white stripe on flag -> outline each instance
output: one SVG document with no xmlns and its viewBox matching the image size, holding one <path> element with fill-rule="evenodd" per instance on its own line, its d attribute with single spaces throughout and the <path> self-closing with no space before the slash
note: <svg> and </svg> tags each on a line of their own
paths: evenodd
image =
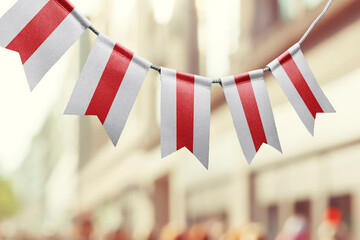
<svg viewBox="0 0 360 240">
<path fill-rule="evenodd" d="M 297 66 L 307 83 L 314 95 L 324 112 L 329 113 L 333 113 L 336 111 L 335 110 L 321 89 L 314 75 L 305 59 L 305 58 L 302 52 L 299 44 L 297 42 L 297 44 L 292 47 L 291 47 L 289 51 L 293 58 Z"/>
<path fill-rule="evenodd" d="M 34 17 L 50 0 L 18 0 L 15 4 L 0 20 L 0 47 L 6 47 L 22 30 Z"/>
<path fill-rule="evenodd" d="M 119 139 L 127 120 L 131 110 L 135 102 L 137 96 L 149 70 L 151 63 L 135 54 L 132 59 L 112 105 L 105 121 L 104 126 L 114 145 L 116 145 Z"/>
<path fill-rule="evenodd" d="M 298 114 L 300 118 L 308 130 L 313 136 L 314 134 L 314 127 L 315 121 L 313 117 L 293 84 L 283 68 L 277 59 L 276 59 L 268 65 L 270 67 L 273 74 L 279 83 L 281 87 L 287 96 L 290 102 Z"/>
<path fill-rule="evenodd" d="M 247 121 L 243 107 L 239 94 L 235 81 L 234 76 L 230 76 L 221 79 L 226 99 L 229 107 L 232 114 L 233 121 L 237 132 L 238 138 L 244 154 L 249 164 L 251 163 L 256 154 L 256 150 L 253 142 L 252 137 L 249 126 L 247 123 Z"/>
<path fill-rule="evenodd" d="M 209 163 L 209 149 L 210 127 L 210 123 L 211 101 L 211 88 L 212 82 L 210 79 L 199 76 L 195 76 L 194 97 L 194 123 L 193 146 L 193 153 L 203 165 L 205 167 L 208 169 Z"/>
<path fill-rule="evenodd" d="M 207 78 L 195 75 L 177 72 L 174 70 L 166 68 L 161 68 L 161 145 L 162 157 L 165 157 L 185 147 L 208 169 L 209 163 L 209 147 L 210 125 L 211 99 L 211 89 L 212 81 Z M 186 106 L 183 104 L 194 104 L 185 109 L 181 108 Z M 184 99 L 176 99 L 180 93 Z M 183 136 L 178 136 L 183 133 Z M 179 112 L 180 116 L 177 115 Z"/>
<path fill-rule="evenodd" d="M 176 86 L 177 82 L 176 75 L 176 71 L 171 69 L 165 68 L 161 68 L 161 150 L 163 158 L 177 151 L 177 125 L 176 118 L 177 114 L 176 93 Z"/>
<path fill-rule="evenodd" d="M 299 44 L 297 43 L 286 52 L 268 65 L 270 68 L 274 76 L 277 80 L 302 121 L 310 133 L 314 136 L 315 117 L 317 113 L 325 113 L 336 112 L 321 89 L 314 76 L 303 55 Z M 290 72 L 294 72 L 289 77 Z"/>
<path fill-rule="evenodd" d="M 98 38 L 97 38 L 91 51 L 78 81 L 77 82 L 71 98 L 65 111 L 65 114 L 74 115 L 85 115 L 86 112 L 91 100 L 98 85 L 102 75 L 115 46 L 115 42 L 104 35 L 100 33 Z"/>
<path fill-rule="evenodd" d="M 74 90 L 73 94 L 65 112 L 66 114 L 89 115 L 96 115 L 102 123 L 110 138 L 115 146 L 119 139 L 140 89 L 150 67 L 151 63 L 122 47 L 106 36 L 100 33 L 93 47 L 83 70 Z"/>
<path fill-rule="evenodd" d="M 269 97 L 264 79 L 264 74 L 263 70 L 258 70 L 249 72 L 257 104 L 264 129 L 266 137 L 268 144 L 276 149 L 282 153 L 281 145 L 280 144 L 273 113 Z"/>
<path fill-rule="evenodd" d="M 61 57 L 77 40 L 82 34 L 90 25 L 89 21 L 74 9 L 56 29 L 35 52 L 26 62 L 24 66 L 25 71 L 29 84 L 31 91 L 35 87 L 42 78 L 49 70 Z"/>
</svg>

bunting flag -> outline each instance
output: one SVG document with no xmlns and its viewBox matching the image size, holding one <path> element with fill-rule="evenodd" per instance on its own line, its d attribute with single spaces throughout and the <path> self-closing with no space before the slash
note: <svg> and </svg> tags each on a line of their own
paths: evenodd
<svg viewBox="0 0 360 240">
<path fill-rule="evenodd" d="M 100 33 L 92 49 L 69 102 L 64 114 L 77 115 L 93 115 L 97 116 L 103 125 L 115 146 L 119 139 L 140 89 L 151 65 L 151 63 L 133 53 L 104 35 Z"/>
<path fill-rule="evenodd" d="M 263 144 L 267 144 L 282 152 L 271 106 L 264 79 L 264 70 L 258 70 L 247 73 L 226 77 L 216 81 L 203 77 L 156 66 L 117 43 L 95 29 L 84 15 L 78 12 L 68 0 L 19 0 L 0 20 L 0 46 L 19 53 L 31 91 L 52 67 L 79 38 L 87 28 L 98 35 L 77 83 L 65 111 L 68 115 L 93 115 L 98 117 L 114 145 L 117 145 L 137 96 L 150 68 L 161 72 L 161 145 L 162 157 L 165 157 L 185 147 L 196 156 L 205 167 L 209 168 L 209 151 L 211 96 L 211 83 L 222 83 L 226 99 L 229 106 L 240 143 L 249 165 Z M 313 136 L 316 114 L 336 112 L 318 84 L 300 48 L 301 44 L 328 10 L 334 0 L 329 0 L 323 11 L 303 36 L 300 41 L 268 65 L 304 124 Z"/>
<path fill-rule="evenodd" d="M 272 110 L 264 79 L 263 70 L 259 70 L 233 76 L 226 77 L 221 79 L 226 99 L 229 106 L 237 133 L 240 142 L 245 156 L 249 164 L 250 164 L 258 151 L 263 144 L 268 144 L 281 152 L 281 148 L 276 127 Z"/>
<path fill-rule="evenodd" d="M 23 64 L 31 91 L 50 69 L 60 58 L 75 42 L 90 24 L 88 20 L 76 10 L 72 4 L 66 0 L 19 0 L 0 20 L 0 46 L 15 51 L 19 53 Z"/>
<path fill-rule="evenodd" d="M 279 57 L 269 64 L 269 66 L 274 76 L 279 83 L 304 124 L 310 133 L 314 136 L 314 130 L 315 120 L 317 113 L 331 113 L 335 112 L 333 107 L 321 89 L 305 59 L 300 47 L 300 44 L 297 43 Z"/>
<path fill-rule="evenodd" d="M 161 68 L 161 141 L 162 157 L 165 157 L 178 150 L 185 147 L 197 157 L 204 167 L 208 168 L 209 156 L 209 145 L 211 100 L 210 95 L 212 80 L 207 78 L 179 72 L 165 68 Z"/>
</svg>

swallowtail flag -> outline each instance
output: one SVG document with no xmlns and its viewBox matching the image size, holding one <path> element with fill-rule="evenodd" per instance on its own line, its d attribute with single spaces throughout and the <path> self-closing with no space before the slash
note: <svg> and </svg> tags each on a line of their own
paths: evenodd
<svg viewBox="0 0 360 240">
<path fill-rule="evenodd" d="M 97 116 L 103 125 L 115 146 L 119 139 L 140 89 L 151 65 L 151 63 L 130 51 L 106 36 L 100 33 L 91 51 L 65 111 L 65 114 L 76 115 L 93 115 Z"/>
<path fill-rule="evenodd" d="M 269 64 L 269 66 L 274 76 L 279 83 L 304 124 L 310 133 L 314 136 L 314 130 L 315 120 L 317 113 L 331 113 L 335 112 L 333 107 L 321 89 L 304 57 L 299 44 L 297 43 L 279 57 Z"/>
<path fill-rule="evenodd" d="M 281 148 L 271 106 L 264 79 L 263 70 L 258 70 L 252 72 L 226 77 L 221 79 L 226 99 L 230 109 L 239 140 L 245 156 L 249 164 L 250 164 L 258 151 L 263 144 L 268 144 L 281 152 Z"/>
<path fill-rule="evenodd" d="M 31 91 L 49 70 L 76 41 L 86 29 L 90 26 L 90 22 L 82 15 L 78 12 L 70 2 L 66 0 L 19 0 L 0 20 L 0 46 L 15 51 L 19 53 L 23 64 Z"/>
<path fill-rule="evenodd" d="M 210 79 L 165 68 L 161 68 L 161 141 L 162 157 L 165 157 L 178 150 L 185 147 L 196 156 L 203 165 L 208 169 L 209 155 L 209 141 L 211 101 L 210 96 L 212 80 Z"/>
</svg>

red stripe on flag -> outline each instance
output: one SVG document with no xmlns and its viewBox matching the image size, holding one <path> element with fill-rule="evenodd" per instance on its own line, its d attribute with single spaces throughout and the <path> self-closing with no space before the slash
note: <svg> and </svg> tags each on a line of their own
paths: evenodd
<svg viewBox="0 0 360 240">
<path fill-rule="evenodd" d="M 107 64 L 97 87 L 92 98 L 85 115 L 97 115 L 102 124 L 104 123 L 123 80 L 132 59 L 134 54 L 120 45 L 116 44 Z"/>
<path fill-rule="evenodd" d="M 298 68 L 289 51 L 287 51 L 278 58 L 279 61 L 288 76 L 293 84 L 306 105 L 314 118 L 315 118 L 317 113 L 322 113 L 324 112 L 314 95 L 303 76 Z"/>
<path fill-rule="evenodd" d="M 23 64 L 30 58 L 33 54 L 53 32 L 70 13 L 74 8 L 69 2 L 62 0 L 50 0 L 21 31 L 9 44 L 6 48 L 15 51 L 19 53 Z"/>
<path fill-rule="evenodd" d="M 65 9 L 65 10 L 69 12 L 69 13 L 73 11 L 75 7 L 72 3 L 66 0 L 54 0 L 59 4 L 61 4 L 59 5 Z"/>
<path fill-rule="evenodd" d="M 247 73 L 234 76 L 238 91 L 243 107 L 244 111 L 251 134 L 256 151 L 257 152 L 260 148 L 263 143 L 267 143 L 267 141 L 262 122 L 260 114 L 255 95 L 251 81 L 250 75 Z"/>
<path fill-rule="evenodd" d="M 187 147 L 189 151 L 193 152 L 193 137 L 194 115 L 194 100 L 195 76 L 190 74 L 182 73 L 177 73 L 176 95 L 177 103 L 177 148 L 178 150 L 184 147 Z"/>
</svg>

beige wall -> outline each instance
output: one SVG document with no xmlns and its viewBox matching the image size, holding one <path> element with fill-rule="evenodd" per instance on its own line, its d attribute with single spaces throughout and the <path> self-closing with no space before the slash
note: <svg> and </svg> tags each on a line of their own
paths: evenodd
<svg viewBox="0 0 360 240">
<path fill-rule="evenodd" d="M 150 70 L 117 147 L 112 146 L 103 128 L 96 117 L 79 118 L 65 117 L 70 125 L 61 125 L 68 130 L 64 136 L 80 131 L 71 141 L 80 142 L 80 154 L 76 152 L 65 137 L 63 142 L 67 149 L 82 164 L 69 170 L 65 163 L 73 158 L 56 157 L 57 164 L 49 173 L 49 179 L 55 188 L 70 184 L 63 177 L 74 169 L 78 170 L 72 185 L 78 189 L 62 208 L 71 212 L 69 219 L 81 212 L 88 210 L 104 216 L 103 231 L 107 228 L 123 208 L 132 208 L 130 203 L 134 199 L 143 213 L 141 226 L 146 226 L 149 232 L 154 222 L 154 208 L 151 202 L 155 180 L 169 175 L 169 221 L 180 228 L 185 228 L 189 218 L 194 219 L 214 214 L 225 214 L 228 225 L 235 226 L 250 221 L 250 210 L 253 204 L 249 197 L 250 174 L 256 174 L 255 196 L 260 208 L 264 209 L 275 202 L 280 204 L 280 225 L 291 214 L 293 201 L 305 198 L 311 199 L 314 207 L 313 216 L 314 232 L 321 219 L 321 215 L 326 206 L 327 197 L 331 194 L 350 192 L 354 195 L 355 216 L 360 216 L 358 177 L 356 171 L 360 129 L 360 113 L 353 104 L 359 102 L 360 52 L 354 50 L 360 39 L 360 21 L 354 21 L 339 31 L 322 40 L 315 47 L 307 48 L 305 55 L 326 94 L 337 110 L 337 114 L 317 116 L 315 138 L 309 135 L 274 78 L 268 72 L 266 80 L 284 153 L 283 155 L 268 146 L 263 146 L 250 168 L 243 157 L 230 114 L 220 86 L 213 85 L 213 101 L 218 106 L 211 114 L 210 169 L 206 170 L 188 151 L 182 150 L 164 159 L 160 159 L 159 93 L 159 73 Z M 117 0 L 108 0 L 95 3 L 88 15 L 98 29 L 153 62 L 184 71 L 206 73 L 206 56 L 198 48 L 198 28 L 197 15 L 194 0 L 177 1 L 177 10 L 168 26 L 154 22 L 153 6 L 147 0 L 139 0 L 122 7 Z M 284 26 L 275 25 L 272 34 L 264 36 L 264 44 L 255 43 L 252 38 L 252 19 L 256 16 L 254 2 L 249 0 L 241 3 L 241 36 L 239 40 L 239 48 L 231 57 L 231 73 L 262 67 L 284 48 L 295 41 L 313 19 L 312 13 L 302 21 Z M 84 61 L 95 37 L 89 32 L 73 50 L 73 55 L 68 55 L 70 77 L 64 76 L 68 81 L 56 112 L 62 112 L 81 68 L 76 63 Z M 51 190 L 47 197 L 51 208 L 55 209 L 59 192 Z M 82 1 L 75 2 L 81 10 L 86 8 Z M 136 237 L 140 240 L 145 234 L 138 229 Z M 356 229 L 360 229 L 360 219 L 355 218 Z M 360 237 L 360 231 L 356 230 L 356 239 Z"/>
</svg>

